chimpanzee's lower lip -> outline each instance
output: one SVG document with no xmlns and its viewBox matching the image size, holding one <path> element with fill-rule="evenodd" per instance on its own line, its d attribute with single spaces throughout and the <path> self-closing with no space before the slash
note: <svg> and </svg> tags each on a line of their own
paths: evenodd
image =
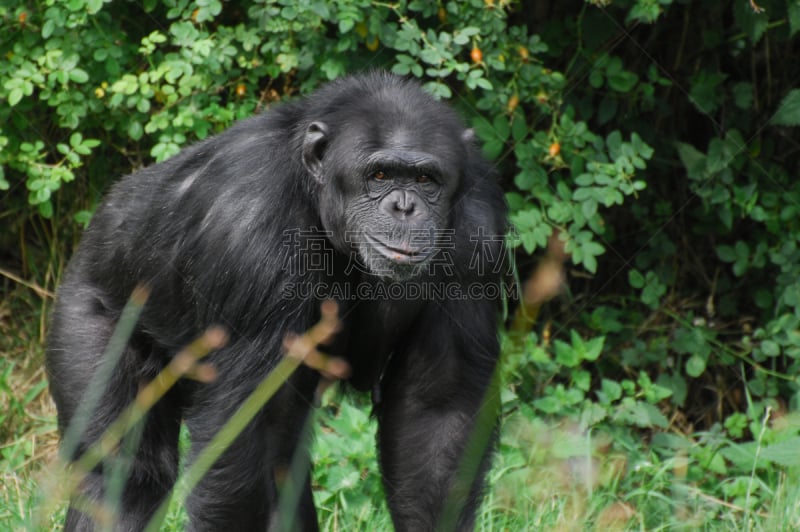
<svg viewBox="0 0 800 532">
<path fill-rule="evenodd" d="M 420 248 L 418 249 L 404 248 L 394 245 L 387 244 L 378 239 L 370 234 L 366 234 L 366 238 L 371 247 L 376 250 L 385 257 L 396 262 L 407 263 L 416 263 L 421 262 L 428 258 L 431 252 L 431 248 Z"/>
</svg>

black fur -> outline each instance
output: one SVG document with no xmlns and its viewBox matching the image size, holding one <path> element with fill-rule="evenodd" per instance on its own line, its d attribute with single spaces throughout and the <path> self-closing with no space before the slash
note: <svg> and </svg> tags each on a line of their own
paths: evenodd
<svg viewBox="0 0 800 532">
<path fill-rule="evenodd" d="M 381 72 L 339 79 L 310 96 L 238 123 L 224 133 L 187 148 L 173 158 L 127 176 L 114 186 L 98 209 L 64 276 L 51 325 L 47 366 L 62 431 L 71 420 L 126 301 L 137 283 L 152 289 L 136 329 L 78 451 L 85 450 L 133 398 L 136 393 L 181 348 L 214 323 L 228 328 L 230 342 L 208 358 L 218 369 L 218 378 L 207 385 L 184 380 L 151 412 L 127 482 L 117 524 L 119 530 L 139 530 L 171 487 L 177 472 L 177 437 L 182 419 L 188 424 L 195 456 L 281 357 L 281 343 L 288 333 L 304 331 L 319 318 L 319 298 L 296 295 L 298 287 L 366 288 L 369 295 L 338 301 L 343 326 L 329 350 L 351 362 L 353 387 L 378 391 L 379 451 L 389 506 L 397 530 L 432 530 L 437 522 L 497 359 L 497 296 L 480 291 L 499 282 L 495 269 L 506 224 L 502 194 L 456 113 L 421 90 L 417 84 Z M 278 495 L 274 472 L 290 464 L 319 376 L 302 366 L 218 461 L 186 502 L 193 530 L 265 530 L 275 527 Z M 448 297 L 389 299 L 375 296 L 391 284 L 406 289 L 450 283 Z M 459 520 L 459 529 L 471 529 L 479 501 L 488 450 Z M 313 230 L 324 231 L 325 267 L 303 267 Z M 302 529 L 318 527 L 309 484 L 305 486 L 295 522 Z M 91 497 L 103 497 L 102 465 L 83 483 L 83 493 Z M 65 529 L 92 530 L 91 518 L 71 507 Z"/>
</svg>

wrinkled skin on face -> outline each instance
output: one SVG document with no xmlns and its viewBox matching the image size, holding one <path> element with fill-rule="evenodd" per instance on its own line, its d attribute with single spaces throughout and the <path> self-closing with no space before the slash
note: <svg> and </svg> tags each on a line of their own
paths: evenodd
<svg viewBox="0 0 800 532">
<path fill-rule="evenodd" d="M 320 211 L 323 225 L 333 236 L 332 241 L 339 251 L 355 250 L 366 268 L 376 275 L 396 280 L 407 279 L 423 271 L 441 239 L 451 230 L 450 211 L 460 184 L 466 143 L 471 141 L 471 131 L 459 127 L 455 136 L 453 126 L 448 120 L 433 123 L 421 113 L 393 113 L 393 101 L 374 107 L 383 111 L 379 115 L 348 120 L 335 132 L 323 121 L 315 121 L 308 126 L 304 143 L 304 164 L 319 182 Z M 336 156 L 343 153 L 350 155 L 346 158 Z"/>
</svg>

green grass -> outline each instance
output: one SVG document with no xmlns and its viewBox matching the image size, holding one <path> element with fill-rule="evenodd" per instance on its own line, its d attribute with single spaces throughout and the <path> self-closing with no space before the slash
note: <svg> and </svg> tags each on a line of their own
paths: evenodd
<svg viewBox="0 0 800 532">
<path fill-rule="evenodd" d="M 641 429 L 620 426 L 588 431 L 569 419 L 542 419 L 528 404 L 515 400 L 507 403 L 499 445 L 489 477 L 486 497 L 476 524 L 481 531 L 552 530 L 708 530 L 779 531 L 800 530 L 800 474 L 790 452 L 785 467 L 760 455 L 767 449 L 780 449 L 753 442 L 731 442 L 721 430 L 684 434 L 674 431 L 657 434 Z M 44 517 L 42 530 L 59 530 L 66 508 L 62 502 L 52 516 L 40 516 L 37 497 L 49 481 L 57 443 L 54 408 L 46 390 L 39 309 L 24 298 L 11 300 L 0 303 L 0 494 L 0 530 L 26 530 L 33 517 Z M 370 417 L 367 397 L 339 393 L 335 389 L 326 393 L 324 405 L 316 414 L 314 448 L 314 492 L 323 531 L 391 530 L 391 522 L 383 495 L 375 449 L 375 420 Z M 181 530 L 185 519 L 181 506 L 173 503 L 162 530 Z M 800 423 L 792 413 L 769 421 L 771 427 Z M 188 439 L 184 431 L 182 441 L 185 449 Z"/>
</svg>

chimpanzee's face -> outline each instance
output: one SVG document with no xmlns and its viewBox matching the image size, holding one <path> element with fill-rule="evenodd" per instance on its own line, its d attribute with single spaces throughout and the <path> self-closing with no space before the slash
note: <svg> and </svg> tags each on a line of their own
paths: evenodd
<svg viewBox="0 0 800 532">
<path fill-rule="evenodd" d="M 459 154 L 464 152 L 462 131 L 450 131 L 433 123 L 413 130 L 407 127 L 392 127 L 382 131 L 373 123 L 346 125 L 333 134 L 322 124 L 311 125 L 325 131 L 324 155 L 321 159 L 322 187 L 320 193 L 320 212 L 325 229 L 333 233 L 332 243 L 342 251 L 355 249 L 368 270 L 377 275 L 394 279 L 405 279 L 423 270 L 436 251 L 438 242 L 446 239 L 449 228 L 449 213 L 461 171 Z"/>
</svg>

